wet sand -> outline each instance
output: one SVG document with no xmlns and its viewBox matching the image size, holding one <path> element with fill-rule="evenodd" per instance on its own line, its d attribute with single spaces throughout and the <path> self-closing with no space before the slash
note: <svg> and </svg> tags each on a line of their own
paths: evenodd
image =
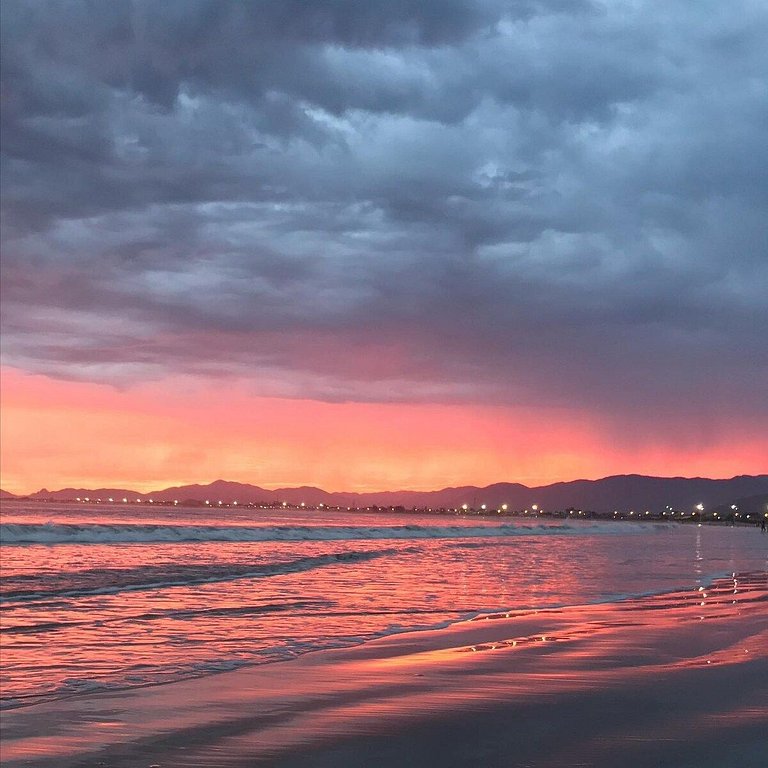
<svg viewBox="0 0 768 768">
<path fill-rule="evenodd" d="M 436 631 L 395 635 L 349 649 L 311 653 L 297 659 L 163 686 L 88 695 L 3 712 L 1 759 L 4 766 L 100 766 L 112 768 L 151 766 L 273 766 L 284 768 L 347 766 L 596 766 L 700 768 L 764 768 L 768 763 L 768 575 L 760 572 L 722 580 L 710 587 L 607 604 L 494 615 Z"/>
</svg>

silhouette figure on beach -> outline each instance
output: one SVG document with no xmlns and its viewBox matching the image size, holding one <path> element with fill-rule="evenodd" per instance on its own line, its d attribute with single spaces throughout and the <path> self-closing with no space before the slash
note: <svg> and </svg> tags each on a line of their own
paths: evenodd
<svg viewBox="0 0 768 768">
<path fill-rule="evenodd" d="M 764 518 L 761 522 L 760 529 L 761 527 L 761 532 L 764 533 L 766 532 L 766 522 Z"/>
</svg>

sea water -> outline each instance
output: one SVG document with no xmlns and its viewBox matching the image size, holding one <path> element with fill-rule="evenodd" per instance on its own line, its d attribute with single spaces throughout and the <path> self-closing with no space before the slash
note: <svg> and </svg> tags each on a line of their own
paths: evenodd
<svg viewBox="0 0 768 768">
<path fill-rule="evenodd" d="M 626 597 L 701 586 L 731 573 L 768 572 L 768 536 L 751 527 L 534 518 L 498 518 L 317 510 L 211 509 L 4 502 L 0 535 L 0 643 L 2 647 L 2 706 L 16 707 L 88 691 L 157 684 L 251 665 L 276 662 L 319 649 L 352 645 L 386 634 L 437 627 L 485 613 L 613 601 Z"/>
</svg>

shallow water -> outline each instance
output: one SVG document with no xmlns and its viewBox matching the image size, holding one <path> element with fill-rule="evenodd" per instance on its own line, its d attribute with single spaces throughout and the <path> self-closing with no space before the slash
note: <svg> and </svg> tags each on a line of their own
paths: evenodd
<svg viewBox="0 0 768 768">
<path fill-rule="evenodd" d="M 307 511 L 162 509 L 7 503 L 3 505 L 0 608 L 3 655 L 2 692 L 4 706 L 18 706 L 89 690 L 147 685 L 292 657 L 316 649 L 352 645 L 383 634 L 439 626 L 481 613 L 611 601 L 627 595 L 651 594 L 708 584 L 713 578 L 735 572 L 767 570 L 768 538 L 755 529 L 667 524 L 473 518 Z"/>
</svg>

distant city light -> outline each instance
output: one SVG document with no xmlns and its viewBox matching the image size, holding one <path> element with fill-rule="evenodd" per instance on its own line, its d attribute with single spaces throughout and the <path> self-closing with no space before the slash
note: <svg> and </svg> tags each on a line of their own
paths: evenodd
<svg viewBox="0 0 768 768">
<path fill-rule="evenodd" d="M 537 504 L 533 504 L 532 507 L 533 510 L 536 511 L 537 511 L 539 507 L 538 506 Z"/>
<path fill-rule="evenodd" d="M 704 510 L 704 506 L 703 503 L 699 503 L 695 506 L 698 511 L 702 511 Z"/>
</svg>

